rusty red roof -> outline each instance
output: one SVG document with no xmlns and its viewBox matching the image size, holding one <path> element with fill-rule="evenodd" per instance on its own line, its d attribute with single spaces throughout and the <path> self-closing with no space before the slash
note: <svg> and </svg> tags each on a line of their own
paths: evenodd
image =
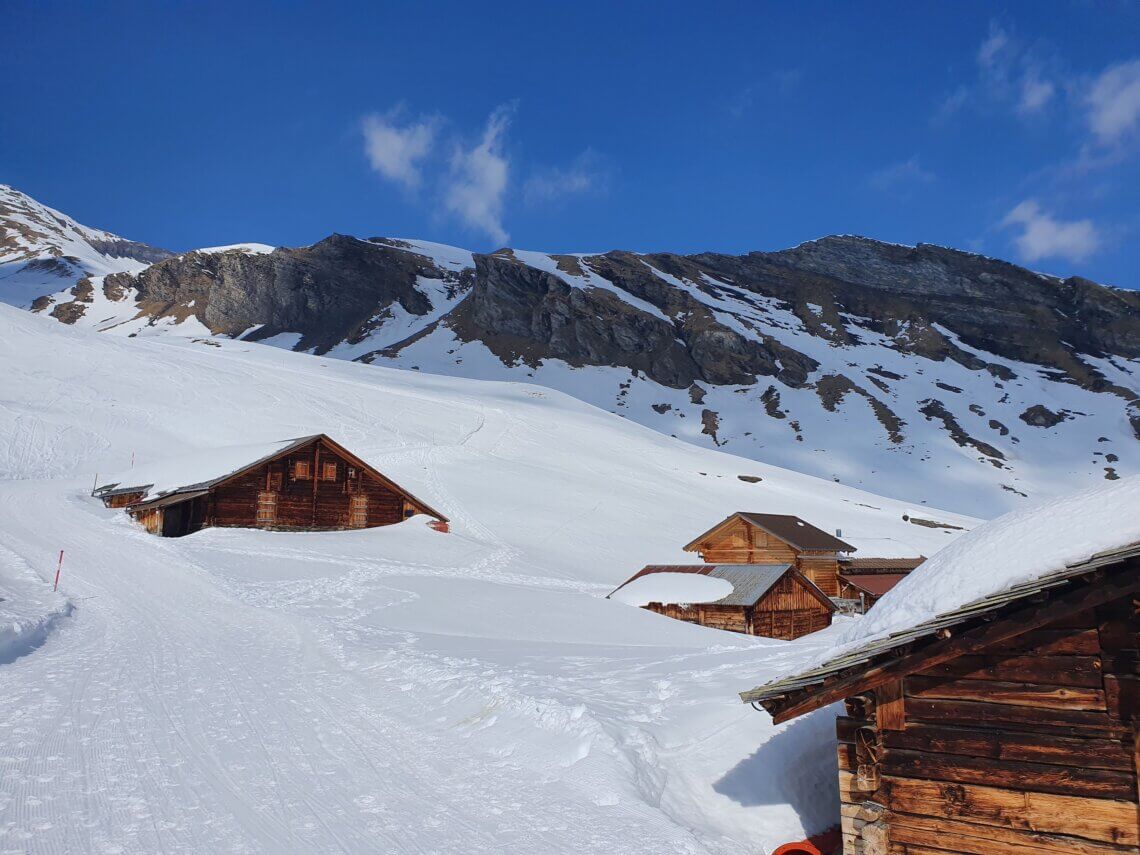
<svg viewBox="0 0 1140 855">
<path fill-rule="evenodd" d="M 894 558 L 872 557 L 841 559 L 841 572 L 856 574 L 879 573 L 905 573 L 915 569 L 927 559 L 923 556 L 911 558 Z"/>
<path fill-rule="evenodd" d="M 866 573 L 864 574 L 840 574 L 841 581 L 871 596 L 880 597 L 906 577 L 907 573 Z"/>
</svg>

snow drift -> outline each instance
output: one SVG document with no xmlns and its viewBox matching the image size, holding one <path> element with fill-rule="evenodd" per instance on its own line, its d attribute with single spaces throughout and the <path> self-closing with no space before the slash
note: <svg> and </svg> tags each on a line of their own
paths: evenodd
<svg viewBox="0 0 1140 855">
<path fill-rule="evenodd" d="M 524 384 L 469 381 L 318 358 L 240 341 L 110 337 L 0 306 L 0 368 L 6 381 L 0 421 L 0 525 L 10 558 L 0 561 L 1 606 L 46 616 L 65 608 L 48 590 L 59 548 L 68 549 L 62 589 L 76 606 L 36 650 L 2 666 L 0 848 L 24 851 L 516 852 L 731 853 L 772 848 L 834 822 L 835 780 L 828 713 L 778 728 L 738 702 L 736 691 L 749 680 L 789 668 L 829 647 L 833 629 L 793 644 L 721 633 L 606 600 L 605 595 L 647 562 L 684 563 L 683 542 L 736 509 L 791 513 L 843 534 L 866 555 L 934 555 L 960 533 L 906 522 L 904 505 L 851 488 L 679 442 L 549 390 Z M 452 518 L 452 534 L 437 534 L 419 521 L 364 531 L 297 534 L 215 528 L 176 540 L 155 537 L 89 496 L 94 474 L 160 463 L 171 455 L 317 432 L 331 433 Z M 971 518 L 927 509 L 940 522 L 969 529 Z"/>
</svg>

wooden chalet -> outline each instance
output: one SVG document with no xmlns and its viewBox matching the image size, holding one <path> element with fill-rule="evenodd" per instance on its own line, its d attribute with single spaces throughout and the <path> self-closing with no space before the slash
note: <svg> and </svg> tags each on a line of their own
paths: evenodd
<svg viewBox="0 0 1140 855">
<path fill-rule="evenodd" d="M 839 597 L 839 560 L 841 555 L 855 551 L 855 547 L 795 516 L 786 515 L 736 512 L 683 547 L 685 551 L 698 553 L 702 560 L 710 564 L 790 564 L 829 597 Z"/>
<path fill-rule="evenodd" d="M 856 611 L 863 613 L 870 608 L 888 591 L 926 560 L 922 556 L 915 558 L 846 558 L 840 561 L 839 570 L 839 598 L 854 603 Z"/>
<path fill-rule="evenodd" d="M 209 527 L 238 527 L 300 531 L 314 531 L 377 527 L 396 523 L 416 514 L 426 514 L 446 525 L 446 518 L 323 433 L 264 445 L 220 448 L 135 469 L 94 490 L 107 507 L 122 507 L 155 535 L 178 537 Z"/>
<path fill-rule="evenodd" d="M 828 597 L 814 584 L 789 564 L 732 564 L 728 565 L 651 565 L 644 568 L 616 589 L 610 596 L 648 576 L 671 573 L 699 574 L 729 582 L 731 593 L 710 602 L 688 603 L 649 601 L 641 607 L 668 617 L 709 627 L 741 633 L 790 640 L 829 626 L 836 608 Z"/>
<path fill-rule="evenodd" d="M 741 694 L 743 701 L 763 706 L 778 724 L 843 699 L 847 710 L 837 721 L 840 809 L 844 855 L 942 855 L 946 853 L 1111 855 L 1140 852 L 1140 814 L 1137 773 L 1140 756 L 1140 543 L 1135 543 L 1035 577 L 884 637 L 878 636 L 820 666 Z"/>
</svg>

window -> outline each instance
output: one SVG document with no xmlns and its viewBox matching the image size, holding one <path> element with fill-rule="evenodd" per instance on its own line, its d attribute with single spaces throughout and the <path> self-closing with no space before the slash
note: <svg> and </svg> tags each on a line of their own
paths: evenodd
<svg viewBox="0 0 1140 855">
<path fill-rule="evenodd" d="M 274 491 L 279 491 L 282 489 L 283 473 L 279 468 L 274 467 L 270 469 L 267 479 L 267 490 Z"/>
<path fill-rule="evenodd" d="M 336 461 L 326 461 L 322 463 L 321 476 L 321 480 L 328 481 L 337 481 L 338 466 Z"/>
<path fill-rule="evenodd" d="M 306 460 L 298 460 L 293 463 L 293 478 L 296 480 L 307 480 L 311 477 L 310 468 L 310 462 Z"/>
</svg>

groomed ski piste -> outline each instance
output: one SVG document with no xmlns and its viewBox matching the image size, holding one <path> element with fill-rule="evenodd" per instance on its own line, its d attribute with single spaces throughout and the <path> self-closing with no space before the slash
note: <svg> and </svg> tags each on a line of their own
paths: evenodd
<svg viewBox="0 0 1140 855">
<path fill-rule="evenodd" d="M 780 727 L 738 700 L 738 692 L 822 657 L 853 619 L 793 643 L 733 635 L 660 617 L 604 596 L 645 563 L 692 563 L 679 546 L 733 510 L 789 513 L 842 534 L 865 555 L 933 555 L 978 520 L 904 503 L 675 440 L 545 388 L 518 383 L 483 382 L 349 363 L 233 340 L 111 337 L 0 305 L 0 852 L 186 853 L 433 852 L 763 853 L 832 824 L 836 805 L 832 709 Z M 270 442 L 325 431 L 451 519 L 451 534 L 431 530 L 423 517 L 365 531 L 308 534 L 213 528 L 181 539 L 160 539 L 89 495 L 96 476 L 229 445 Z M 60 549 L 66 551 L 59 595 L 50 590 Z M 903 519 L 915 515 L 960 529 L 926 527 Z"/>
</svg>

